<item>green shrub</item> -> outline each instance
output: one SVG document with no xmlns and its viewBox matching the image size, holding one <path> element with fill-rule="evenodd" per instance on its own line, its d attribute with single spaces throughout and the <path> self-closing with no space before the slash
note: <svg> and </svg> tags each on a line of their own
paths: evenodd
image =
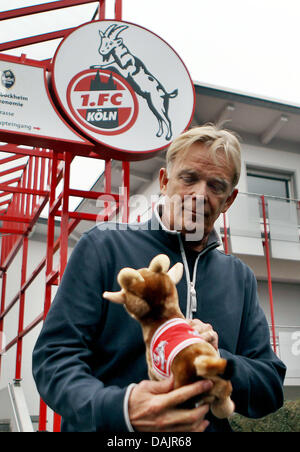
<svg viewBox="0 0 300 452">
<path fill-rule="evenodd" d="M 276 412 L 260 419 L 250 419 L 237 414 L 233 415 L 230 421 L 232 429 L 237 432 L 300 432 L 300 399 L 295 401 L 286 401 L 283 407 Z"/>
</svg>

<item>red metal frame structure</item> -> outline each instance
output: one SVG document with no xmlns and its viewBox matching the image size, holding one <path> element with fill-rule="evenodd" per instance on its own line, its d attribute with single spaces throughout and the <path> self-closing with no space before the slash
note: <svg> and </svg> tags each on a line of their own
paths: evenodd
<svg viewBox="0 0 300 452">
<path fill-rule="evenodd" d="M 228 234 L 226 218 L 226 213 L 223 213 L 223 218 L 224 234 L 223 239 L 224 251 L 226 255 L 227 253 L 228 255 L 229 251 Z"/>
<path fill-rule="evenodd" d="M 67 264 L 68 237 L 81 220 L 98 221 L 106 221 L 123 206 L 123 220 L 127 222 L 129 215 L 128 201 L 130 180 L 130 164 L 123 161 L 123 196 L 111 193 L 111 160 L 105 160 L 105 193 L 70 189 L 71 164 L 76 155 L 76 149 L 72 152 L 60 152 L 43 149 L 30 149 L 12 144 L 0 145 L 0 151 L 9 153 L 9 157 L 0 160 L 0 177 L 12 174 L 12 178 L 0 185 L 0 198 L 11 193 L 11 198 L 0 203 L 0 219 L 2 223 L 0 231 L 2 235 L 1 248 L 0 273 L 2 284 L 0 308 L 0 339 L 4 330 L 4 319 L 14 306 L 19 302 L 18 330 L 17 335 L 7 344 L 0 344 L 0 372 L 1 370 L 2 355 L 16 345 L 15 380 L 22 380 L 22 352 L 23 338 L 41 322 L 45 320 L 51 304 L 53 285 L 58 285 Z M 49 203 L 49 212 L 47 238 L 47 254 L 28 277 L 27 272 L 28 250 L 29 235 L 44 208 Z M 44 310 L 28 325 L 24 326 L 25 295 L 28 288 L 45 267 L 46 275 Z M 53 2 L 0 13 L 0 21 L 96 2 L 93 0 L 61 0 Z M 76 197 L 90 199 L 97 199 L 104 194 L 115 200 L 115 209 L 111 209 L 108 202 L 103 216 L 86 213 L 69 211 L 69 197 Z M 21 285 L 16 295 L 7 304 L 6 293 L 7 271 L 16 256 L 22 248 Z M 73 28 L 0 44 L 0 51 L 4 51 L 65 37 Z M 41 400 L 40 404 L 39 431 L 45 431 L 47 424 L 47 405 Z M 115 20 L 122 20 L 122 0 L 115 0 Z M 55 241 L 54 236 L 55 220 L 58 216 L 60 220 L 60 237 Z M 99 19 L 105 19 L 105 0 L 99 0 Z M 53 431 L 60 432 L 60 417 L 54 413 Z M 54 254 L 59 251 L 60 255 L 59 268 L 54 268 L 53 263 Z M 1 166 L 15 161 L 17 166 L 1 171 Z M 61 193 L 56 198 L 56 190 L 60 181 L 64 181 Z M 29 157 L 26 164 L 18 165 L 18 160 L 23 157 Z M 98 154 L 91 152 L 87 157 L 101 159 Z M 13 177 L 13 173 L 22 171 L 21 176 Z M 50 61 L 46 60 L 45 68 L 49 67 Z"/>
</svg>

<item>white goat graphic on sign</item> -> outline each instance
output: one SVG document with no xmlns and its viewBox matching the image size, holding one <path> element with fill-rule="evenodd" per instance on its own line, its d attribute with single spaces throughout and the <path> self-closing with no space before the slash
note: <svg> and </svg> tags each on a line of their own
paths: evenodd
<svg viewBox="0 0 300 452">
<path fill-rule="evenodd" d="M 110 69 L 115 70 L 128 81 L 138 95 L 142 96 L 146 100 L 149 107 L 158 120 L 159 128 L 156 136 L 161 137 L 163 133 L 163 124 L 167 126 L 166 140 L 170 140 L 172 136 L 172 131 L 171 122 L 168 116 L 169 102 L 169 98 L 175 98 L 178 94 L 177 88 L 171 93 L 167 92 L 162 85 L 147 69 L 142 61 L 131 53 L 123 43 L 123 39 L 119 37 L 121 32 L 129 27 L 126 25 L 119 25 L 115 24 L 109 26 L 104 33 L 99 30 L 101 41 L 99 49 L 99 53 L 103 58 L 103 62 L 112 60 L 106 64 L 99 65 L 103 69 Z"/>
</svg>

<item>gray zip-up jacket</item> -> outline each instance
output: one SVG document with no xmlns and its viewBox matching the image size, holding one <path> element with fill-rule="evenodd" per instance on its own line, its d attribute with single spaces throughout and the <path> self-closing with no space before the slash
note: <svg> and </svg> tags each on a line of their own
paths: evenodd
<svg viewBox="0 0 300 452">
<path fill-rule="evenodd" d="M 250 417 L 261 417 L 281 408 L 283 401 L 282 386 L 286 368 L 273 352 L 270 345 L 269 329 L 263 312 L 258 302 L 256 280 L 252 271 L 238 258 L 220 252 L 216 234 L 212 232 L 207 247 L 192 261 L 186 253 L 180 234 L 164 230 L 158 218 L 155 214 L 150 222 L 135 226 L 108 224 L 98 225 L 83 235 L 72 254 L 33 353 L 33 374 L 39 391 L 43 399 L 51 408 L 62 416 L 62 431 L 77 431 L 127 432 L 130 428 L 126 409 L 132 383 L 137 383 L 144 379 L 148 379 L 144 345 L 140 325 L 128 315 L 123 306 L 108 302 L 102 298 L 103 291 L 118 291 L 117 274 L 124 267 L 141 268 L 147 266 L 153 257 L 160 253 L 168 254 L 172 265 L 179 261 L 184 263 L 185 275 L 177 286 L 182 313 L 211 324 L 219 336 L 219 354 L 234 361 L 233 398 L 238 413 Z M 209 414 L 209 431 L 231 431 L 227 420 L 218 420 Z"/>
</svg>

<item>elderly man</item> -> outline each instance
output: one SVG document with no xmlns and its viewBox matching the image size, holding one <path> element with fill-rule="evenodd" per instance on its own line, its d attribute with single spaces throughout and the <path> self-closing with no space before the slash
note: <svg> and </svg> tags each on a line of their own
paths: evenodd
<svg viewBox="0 0 300 452">
<path fill-rule="evenodd" d="M 160 382 L 148 381 L 144 345 L 139 324 L 127 314 L 122 306 L 110 303 L 102 298 L 103 291 L 118 291 L 116 276 L 122 267 L 141 268 L 147 266 L 155 255 L 163 253 L 169 256 L 172 265 L 179 261 L 184 263 L 185 275 L 177 286 L 181 309 L 194 327 L 218 350 L 221 356 L 234 362 L 234 373 L 232 377 L 233 392 L 232 396 L 238 413 L 251 417 L 260 417 L 279 409 L 283 402 L 282 384 L 286 368 L 271 350 L 268 325 L 257 298 L 256 281 L 252 271 L 238 259 L 220 252 L 217 248 L 220 244 L 213 225 L 220 214 L 227 211 L 236 197 L 241 164 L 239 141 L 230 132 L 208 125 L 192 129 L 174 140 L 168 151 L 166 168 L 160 169 L 160 187 L 165 200 L 156 207 L 152 220 L 135 228 L 120 228 L 98 225 L 83 235 L 73 252 L 35 348 L 33 356 L 33 372 L 38 389 L 45 402 L 63 417 L 62 431 L 165 431 L 169 432 L 184 431 L 231 431 L 228 421 L 214 418 L 206 405 L 189 409 L 177 406 L 211 388 L 212 382 L 202 381 L 174 390 L 172 377 Z"/>
</svg>

